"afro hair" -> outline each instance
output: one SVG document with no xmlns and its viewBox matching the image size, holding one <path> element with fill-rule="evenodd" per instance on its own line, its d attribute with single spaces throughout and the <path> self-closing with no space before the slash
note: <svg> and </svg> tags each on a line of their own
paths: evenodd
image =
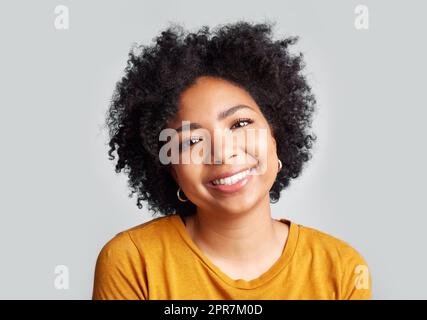
<svg viewBox="0 0 427 320">
<path fill-rule="evenodd" d="M 277 142 L 277 153 L 283 164 L 283 168 L 278 174 L 270 192 L 270 203 L 279 201 L 281 191 L 289 185 L 291 179 L 297 178 L 301 173 L 304 163 L 311 158 L 311 149 L 317 137 L 310 131 L 316 100 L 309 85 L 301 71 L 305 66 L 302 53 L 292 55 L 289 51 L 289 46 L 295 44 L 299 37 L 290 37 L 272 40 L 272 23 L 251 23 L 238 20 L 238 22 L 221 25 L 211 31 L 208 26 L 203 26 L 196 32 L 185 32 L 182 26 L 175 24 L 170 25 L 156 37 L 151 45 L 133 45 L 129 53 L 123 77 L 117 83 L 106 116 L 106 123 L 109 133 L 109 159 L 114 161 L 113 151 L 117 151 L 117 162 L 114 170 L 119 173 L 123 170 L 128 176 L 128 185 L 131 190 L 130 197 L 136 192 L 138 209 L 142 208 L 141 201 L 147 201 L 149 210 L 162 215 L 169 215 L 179 213 L 184 216 L 196 214 L 196 207 L 191 201 L 183 202 L 179 201 L 176 194 L 178 187 L 167 166 L 160 162 L 159 153 L 162 144 L 159 140 L 159 133 L 177 114 L 180 94 L 202 76 L 219 77 L 243 88 L 253 97 L 271 126 L 273 135 Z"/>
</svg>

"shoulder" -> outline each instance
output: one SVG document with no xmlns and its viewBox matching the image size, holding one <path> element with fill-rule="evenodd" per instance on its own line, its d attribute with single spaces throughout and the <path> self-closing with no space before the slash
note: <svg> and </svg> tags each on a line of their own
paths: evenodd
<svg viewBox="0 0 427 320">
<path fill-rule="evenodd" d="M 96 262 L 93 291 L 92 295 L 93 299 L 146 299 L 148 294 L 147 279 L 147 257 L 151 256 L 156 258 L 159 255 L 151 255 L 150 250 L 161 247 L 152 244 L 169 228 L 169 217 L 160 217 L 125 230 L 118 233 L 107 242 L 102 248 L 99 254 Z"/>
<path fill-rule="evenodd" d="M 161 237 L 166 234 L 170 234 L 171 224 L 170 222 L 171 216 L 162 216 L 136 226 L 120 231 L 109 240 L 101 249 L 100 255 L 111 257 L 112 255 L 121 256 L 125 254 L 142 255 L 143 247 L 150 248 L 157 242 L 161 241 Z"/>
<path fill-rule="evenodd" d="M 327 233 L 314 228 L 301 225 L 299 225 L 299 252 L 320 267 L 325 268 L 331 273 L 335 274 L 340 281 L 339 285 L 342 299 L 371 299 L 371 278 L 368 264 L 363 255 L 348 242 Z"/>
<path fill-rule="evenodd" d="M 341 260 L 347 260 L 351 259 L 356 260 L 365 261 L 362 255 L 348 242 L 343 240 L 323 231 L 310 227 L 302 225 L 299 225 L 300 233 L 300 239 L 301 245 L 311 249 L 311 251 L 315 251 L 320 254 L 328 255 L 332 258 L 335 258 Z"/>
</svg>

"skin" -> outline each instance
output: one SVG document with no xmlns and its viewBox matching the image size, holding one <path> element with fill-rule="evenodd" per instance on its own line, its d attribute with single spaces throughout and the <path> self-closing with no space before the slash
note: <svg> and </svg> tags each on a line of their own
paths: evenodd
<svg viewBox="0 0 427 320">
<path fill-rule="evenodd" d="M 278 172 L 278 161 L 275 140 L 268 122 L 252 97 L 243 89 L 225 80 L 206 76 L 198 78 L 195 84 L 185 90 L 180 97 L 179 110 L 175 118 L 167 127 L 176 129 L 181 126 L 183 120 L 201 124 L 211 137 L 209 148 L 223 152 L 212 155 L 209 163 L 171 164 L 171 174 L 181 188 L 181 195 L 191 200 L 197 207 L 197 213 L 193 216 L 185 218 L 186 229 L 194 243 L 217 267 L 232 279 L 243 279 L 248 281 L 257 278 L 269 269 L 282 254 L 288 237 L 289 226 L 271 218 L 269 193 Z M 233 194 L 225 194 L 207 187 L 205 183 L 217 176 L 235 168 L 242 169 L 252 167 L 258 165 L 258 171 L 243 189 Z M 223 145 L 215 148 L 215 140 L 221 138 L 226 134 L 236 134 L 250 128 L 267 130 L 267 143 L 255 143 L 254 139 L 231 146 Z M 218 120 L 217 115 L 230 107 L 243 104 L 251 108 L 238 109 L 235 113 L 224 119 Z M 251 118 L 253 123 L 238 123 L 238 118 Z M 191 137 L 201 135 L 202 129 L 191 130 Z M 187 137 L 181 133 L 177 136 L 178 140 Z M 214 129 L 220 129 L 221 134 L 214 135 Z M 205 138 L 196 143 L 208 143 Z M 185 153 L 198 144 L 193 144 Z M 214 160 L 221 162 L 214 165 Z M 237 122 L 237 128 L 232 126 Z"/>
</svg>

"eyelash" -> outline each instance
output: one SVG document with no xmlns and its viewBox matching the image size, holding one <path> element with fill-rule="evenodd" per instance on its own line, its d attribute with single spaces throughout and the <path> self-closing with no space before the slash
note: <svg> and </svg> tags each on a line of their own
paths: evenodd
<svg viewBox="0 0 427 320">
<path fill-rule="evenodd" d="M 237 127 L 236 129 L 246 127 L 248 125 L 253 123 L 254 121 L 252 119 L 248 118 L 240 118 L 235 122 L 234 123 L 231 128 L 234 128 L 235 125 L 243 122 L 247 122 L 248 124 L 244 126 Z M 188 145 L 189 142 L 198 138 L 200 139 L 202 137 L 193 137 L 189 139 L 182 143 L 183 147 L 186 146 L 192 146 L 193 144 Z"/>
<path fill-rule="evenodd" d="M 243 122 L 248 122 L 248 125 L 254 122 L 252 119 L 248 118 L 240 118 L 233 124 L 232 128 L 237 124 Z M 244 127 L 246 126 L 241 126 Z"/>
</svg>

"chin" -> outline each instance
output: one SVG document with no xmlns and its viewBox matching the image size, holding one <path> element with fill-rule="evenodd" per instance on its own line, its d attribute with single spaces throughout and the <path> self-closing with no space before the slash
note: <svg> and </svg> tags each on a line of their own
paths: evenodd
<svg viewBox="0 0 427 320">
<path fill-rule="evenodd" d="M 229 214 L 239 214 L 247 211 L 254 207 L 257 203 L 259 201 L 252 196 L 245 199 L 241 197 L 231 198 L 218 200 L 217 205 L 222 212 L 226 212 Z"/>
</svg>

